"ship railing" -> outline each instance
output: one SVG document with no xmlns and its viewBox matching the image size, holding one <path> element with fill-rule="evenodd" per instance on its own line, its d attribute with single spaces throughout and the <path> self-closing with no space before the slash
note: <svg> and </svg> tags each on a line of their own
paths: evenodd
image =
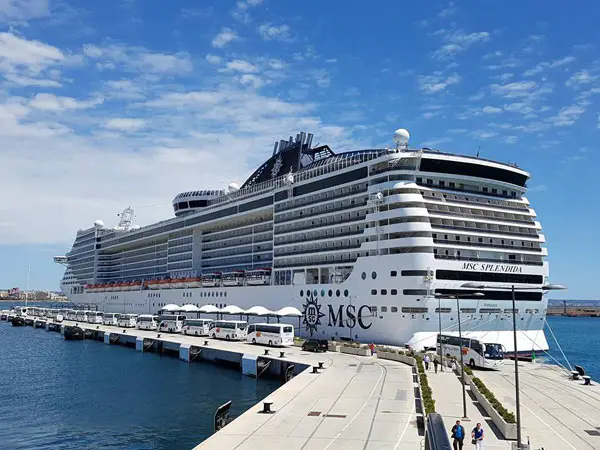
<svg viewBox="0 0 600 450">
<path fill-rule="evenodd" d="M 543 266 L 543 261 L 512 260 L 510 259 L 500 259 L 486 258 L 470 257 L 450 255 L 443 255 L 437 254 L 434 255 L 435 259 L 453 260 L 462 261 L 468 261 L 487 262 L 499 264 L 509 264 L 530 265 Z"/>
</svg>

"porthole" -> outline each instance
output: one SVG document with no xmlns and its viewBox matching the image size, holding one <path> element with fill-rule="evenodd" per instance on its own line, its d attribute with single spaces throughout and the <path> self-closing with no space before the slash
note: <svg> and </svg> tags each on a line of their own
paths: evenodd
<svg viewBox="0 0 600 450">
<path fill-rule="evenodd" d="M 366 274 L 364 271 L 361 275 L 361 277 L 364 281 L 365 280 L 367 275 Z"/>
<path fill-rule="evenodd" d="M 371 275 L 372 279 L 376 279 L 377 278 L 377 274 L 374 270 Z"/>
<path fill-rule="evenodd" d="M 314 290 L 313 291 L 313 296 L 316 297 L 318 296 L 318 293 L 316 289 Z"/>
<path fill-rule="evenodd" d="M 336 296 L 339 297 L 340 295 L 340 290 L 336 290 Z"/>
<path fill-rule="evenodd" d="M 348 297 L 349 293 L 350 292 L 346 289 L 345 291 L 344 289 L 344 296 L 347 297 Z"/>
<path fill-rule="evenodd" d="M 300 292 L 300 296 L 303 297 L 304 296 L 304 292 L 302 289 Z"/>
<path fill-rule="evenodd" d="M 325 290 L 321 290 L 321 297 L 325 297 Z"/>
<path fill-rule="evenodd" d="M 331 297 L 332 297 L 333 293 L 334 292 L 330 289 L 328 292 L 328 296 Z"/>
</svg>

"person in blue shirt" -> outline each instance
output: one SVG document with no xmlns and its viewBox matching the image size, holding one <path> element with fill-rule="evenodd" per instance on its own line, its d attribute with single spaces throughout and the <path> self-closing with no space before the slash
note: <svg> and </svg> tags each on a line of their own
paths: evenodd
<svg viewBox="0 0 600 450">
<path fill-rule="evenodd" d="M 461 424 L 460 420 L 457 420 L 455 425 L 453 426 L 451 430 L 453 441 L 453 446 L 454 450 L 463 450 L 463 443 L 465 436 L 465 432 L 464 428 Z"/>
<path fill-rule="evenodd" d="M 474 443 L 475 447 L 476 450 L 482 450 L 483 448 L 484 431 L 481 425 L 481 423 L 477 423 L 475 428 L 473 429 L 472 434 L 472 442 Z"/>
</svg>

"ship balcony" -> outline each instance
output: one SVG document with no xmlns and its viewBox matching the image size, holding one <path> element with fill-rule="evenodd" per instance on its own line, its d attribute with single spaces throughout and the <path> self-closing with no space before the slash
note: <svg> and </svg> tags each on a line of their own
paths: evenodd
<svg viewBox="0 0 600 450">
<path fill-rule="evenodd" d="M 310 246 L 309 248 L 289 249 L 276 249 L 274 256 L 275 258 L 279 258 L 287 256 L 300 256 L 313 254 L 317 253 L 326 255 L 346 251 L 355 251 L 361 248 L 361 243 L 354 243 L 356 244 L 335 245 L 331 247 L 315 246 Z"/>
<path fill-rule="evenodd" d="M 283 203 L 276 204 L 274 210 L 276 216 L 285 212 L 292 212 L 300 210 L 308 206 L 317 207 L 332 201 L 340 199 L 362 199 L 365 197 L 366 189 L 366 183 L 361 187 L 358 185 L 350 186 L 313 195 L 306 198 L 294 198 Z"/>
<path fill-rule="evenodd" d="M 376 238 L 363 243 L 360 249 L 363 251 L 401 247 L 432 247 L 432 237 L 403 237 L 401 238 L 383 239 L 377 240 Z"/>
<path fill-rule="evenodd" d="M 347 214 L 338 217 L 330 216 L 317 220 L 303 221 L 297 224 L 287 224 L 276 227 L 275 232 L 277 236 L 301 232 L 306 230 L 310 230 L 314 231 L 324 229 L 328 229 L 335 225 L 348 224 L 346 225 L 359 224 L 364 224 L 367 213 L 363 210 L 362 212 L 358 212 L 356 216 L 354 216 Z"/>
<path fill-rule="evenodd" d="M 366 219 L 367 221 L 372 222 L 400 217 L 415 217 L 413 216 L 428 217 L 429 215 L 427 209 L 423 207 L 407 207 L 403 208 L 397 208 L 392 210 L 375 212 L 371 212 L 367 214 Z"/>
<path fill-rule="evenodd" d="M 336 238 L 351 236 L 362 236 L 364 231 L 364 225 L 351 228 L 347 231 L 332 230 L 331 228 L 323 229 L 317 232 L 302 233 L 300 236 L 289 238 L 279 236 L 276 238 L 274 243 L 276 247 L 299 243 L 311 242 L 323 240 L 329 241 Z M 340 228 L 346 228 L 345 226 Z"/>
<path fill-rule="evenodd" d="M 498 205 L 486 203 L 456 199 L 440 195 L 434 195 L 430 191 L 429 195 L 423 196 L 423 202 L 441 210 L 453 210 L 458 211 L 467 209 L 472 212 L 484 214 L 490 217 L 509 217 L 520 218 L 528 221 L 530 216 L 532 221 L 536 214 L 531 214 L 531 210 L 524 205 L 522 207 Z"/>
<path fill-rule="evenodd" d="M 407 180 L 403 181 L 394 180 L 390 181 L 385 181 L 380 183 L 374 184 L 369 185 L 368 189 L 368 193 L 372 195 L 381 192 L 386 196 L 387 191 L 402 190 L 413 190 L 416 192 L 410 192 L 416 194 L 420 194 L 418 187 L 414 181 Z"/>
<path fill-rule="evenodd" d="M 476 250 L 485 251 L 491 249 L 489 248 L 507 250 L 507 252 L 514 252 L 526 254 L 531 254 L 544 256 L 548 256 L 547 248 L 543 247 L 529 247 L 498 244 L 489 243 L 471 242 L 440 239 L 434 238 L 433 240 L 434 244 L 442 245 L 446 248 L 454 248 L 459 249 L 467 247 L 470 247 Z"/>
<path fill-rule="evenodd" d="M 535 222 L 533 218 L 517 214 L 508 213 L 497 211 L 472 208 L 460 207 L 444 204 L 433 203 L 429 202 L 427 205 L 427 209 L 431 215 L 436 215 L 436 214 L 455 217 L 459 217 L 505 223 L 512 223 L 520 225 L 535 226 Z"/>
<path fill-rule="evenodd" d="M 268 234 L 262 233 L 259 235 L 252 235 L 241 237 L 230 238 L 225 240 L 215 241 L 209 242 L 211 243 L 202 244 L 202 251 L 209 251 L 237 247 L 259 243 L 267 243 L 272 241 L 273 237 L 271 232 L 266 233 Z"/>
<path fill-rule="evenodd" d="M 406 222 L 398 223 L 387 225 L 372 225 L 365 229 L 363 233 L 366 236 L 373 236 L 391 233 L 406 232 L 418 232 L 420 231 L 431 232 L 432 230 L 431 224 L 427 221 L 428 222 Z"/>
<path fill-rule="evenodd" d="M 290 213 L 284 213 L 275 217 L 275 222 L 276 226 L 286 223 L 306 219 L 316 219 L 329 216 L 347 213 L 353 214 L 351 213 L 363 210 L 367 203 L 367 199 L 346 200 L 339 202 L 326 204 L 318 207 L 312 208 L 310 212 L 303 213 L 303 211 L 299 211 Z"/>
</svg>

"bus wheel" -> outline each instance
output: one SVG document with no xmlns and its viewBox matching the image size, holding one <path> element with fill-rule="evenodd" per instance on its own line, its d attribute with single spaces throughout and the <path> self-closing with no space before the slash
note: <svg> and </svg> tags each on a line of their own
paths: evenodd
<svg viewBox="0 0 600 450">
<path fill-rule="evenodd" d="M 273 345 L 273 344 L 271 340 L 270 339 L 268 344 L 271 348 Z"/>
<path fill-rule="evenodd" d="M 216 334 L 214 332 L 212 335 L 213 340 L 214 339 L 216 338 Z"/>
<path fill-rule="evenodd" d="M 254 337 L 252 340 L 252 344 L 256 344 L 256 340 Z"/>
<path fill-rule="evenodd" d="M 469 362 L 469 365 L 471 369 L 474 369 L 475 367 L 475 363 L 473 359 L 472 358 Z"/>
<path fill-rule="evenodd" d="M 187 330 L 184 330 L 183 333 L 185 335 L 187 335 Z"/>
<path fill-rule="evenodd" d="M 230 339 L 229 335 L 226 335 L 226 340 L 229 341 Z"/>
</svg>

